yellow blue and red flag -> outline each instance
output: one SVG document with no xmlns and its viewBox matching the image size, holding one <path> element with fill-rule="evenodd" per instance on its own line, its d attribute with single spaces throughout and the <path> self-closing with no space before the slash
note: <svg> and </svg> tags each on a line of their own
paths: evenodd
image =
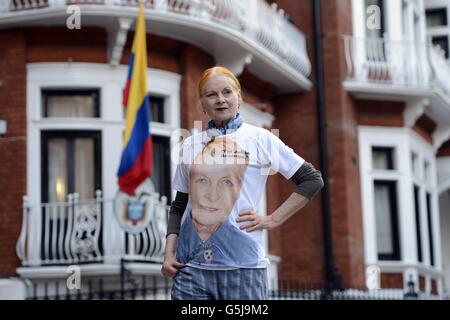
<svg viewBox="0 0 450 320">
<path fill-rule="evenodd" d="M 129 64 L 127 80 L 123 94 L 123 104 L 126 109 L 126 124 L 124 138 L 124 146 L 118 171 L 119 188 L 123 191 L 132 196 L 136 188 L 146 179 L 152 175 L 152 162 L 153 155 L 152 140 L 150 132 L 150 109 L 149 98 L 147 94 L 147 60 L 146 37 L 144 9 L 140 1 L 139 11 Z"/>
</svg>

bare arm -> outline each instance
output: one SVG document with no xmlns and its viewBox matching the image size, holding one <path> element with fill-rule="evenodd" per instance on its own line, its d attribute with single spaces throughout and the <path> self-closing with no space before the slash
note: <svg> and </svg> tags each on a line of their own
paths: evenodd
<svg viewBox="0 0 450 320">
<path fill-rule="evenodd" d="M 236 221 L 241 222 L 248 221 L 248 223 L 241 226 L 241 229 L 244 229 L 249 232 L 260 229 L 270 230 L 274 228 L 279 226 L 287 220 L 299 210 L 305 206 L 309 201 L 309 199 L 297 193 L 293 192 L 286 201 L 271 214 L 272 215 L 264 216 L 258 215 L 257 213 L 250 210 L 246 210 L 240 213 Z"/>
<path fill-rule="evenodd" d="M 307 198 L 297 193 L 293 192 L 283 204 L 269 216 L 273 222 L 274 226 L 276 227 L 282 224 L 298 211 L 304 207 L 310 200 Z"/>
<path fill-rule="evenodd" d="M 188 200 L 188 193 L 177 192 L 175 199 L 172 203 L 169 215 L 169 219 L 166 238 L 166 242 L 163 265 L 161 271 L 162 274 L 167 277 L 174 277 L 176 274 L 179 268 L 184 266 L 176 260 L 176 252 L 178 244 L 178 233 L 179 233 L 182 216 L 187 204 Z"/>
<path fill-rule="evenodd" d="M 296 189 L 285 202 L 270 215 L 266 216 L 262 216 L 251 210 L 242 211 L 236 221 L 241 222 L 247 221 L 248 223 L 240 227 L 244 229 L 249 232 L 260 229 L 265 229 L 269 230 L 279 226 L 287 220 L 294 214 L 305 206 L 320 190 L 324 185 L 320 171 L 316 170 L 310 163 L 305 162 L 291 178 L 290 180 L 296 184 Z"/>
<path fill-rule="evenodd" d="M 180 263 L 176 260 L 175 253 L 177 248 L 178 242 L 178 234 L 169 234 L 166 239 L 166 242 L 163 265 L 161 271 L 164 276 L 171 278 L 175 276 L 179 268 L 183 267 L 184 265 Z"/>
</svg>

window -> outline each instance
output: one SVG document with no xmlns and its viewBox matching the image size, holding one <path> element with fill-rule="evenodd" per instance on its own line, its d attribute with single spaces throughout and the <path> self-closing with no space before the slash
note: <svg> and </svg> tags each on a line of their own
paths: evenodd
<svg viewBox="0 0 450 320">
<path fill-rule="evenodd" d="M 397 204 L 397 191 L 396 193 L 397 183 L 394 181 L 378 181 L 374 181 L 375 201 L 376 231 L 377 239 L 377 251 L 379 260 L 400 260 L 400 252 Z"/>
<path fill-rule="evenodd" d="M 374 180 L 375 204 L 376 228 L 378 255 L 379 260 L 400 260 L 399 234 L 398 229 L 397 185 L 397 181 L 388 179 L 390 180 Z M 395 169 L 394 160 L 394 149 L 391 147 L 377 147 L 372 147 L 372 168 L 375 170 L 381 170 L 386 171 Z"/>
<path fill-rule="evenodd" d="M 434 9 L 426 10 L 426 17 L 427 27 L 431 27 L 446 26 L 447 24 L 447 13 L 446 8 L 437 8 L 439 9 Z"/>
<path fill-rule="evenodd" d="M 425 161 L 424 164 L 424 175 L 425 181 L 430 181 L 431 177 L 431 174 L 430 169 L 431 171 L 430 163 L 427 161 Z"/>
<path fill-rule="evenodd" d="M 449 58 L 449 45 L 448 36 L 435 36 L 437 37 L 432 37 L 432 44 L 435 46 L 439 46 L 444 52 L 447 59 Z"/>
<path fill-rule="evenodd" d="M 419 262 L 423 262 L 422 244 L 421 233 L 421 228 L 420 211 L 421 213 L 420 206 L 420 201 L 419 196 L 420 198 L 419 188 L 418 186 L 414 186 L 414 195 L 415 211 L 416 231 L 417 251 L 418 260 Z"/>
<path fill-rule="evenodd" d="M 416 153 L 412 152 L 411 155 L 411 165 L 413 174 L 415 177 L 419 177 L 419 166 L 418 157 Z"/>
<path fill-rule="evenodd" d="M 154 122 L 158 122 L 163 123 L 165 122 L 164 107 L 164 97 L 150 96 L 150 105 L 151 121 Z"/>
<path fill-rule="evenodd" d="M 99 90 L 43 90 L 42 95 L 43 99 L 42 108 L 43 117 L 62 117 L 66 118 L 81 117 L 83 118 L 100 117 L 99 98 Z"/>
<path fill-rule="evenodd" d="M 426 196 L 427 208 L 428 231 L 429 242 L 430 260 L 430 264 L 431 266 L 435 266 L 434 257 L 434 252 L 433 247 L 434 249 L 433 236 L 433 226 L 432 222 L 433 222 L 432 216 L 431 199 L 431 194 L 427 192 Z"/>
<path fill-rule="evenodd" d="M 171 163 L 170 158 L 170 137 L 152 136 L 153 146 L 153 171 L 152 175 L 151 180 L 155 187 L 155 190 L 160 193 L 161 196 L 166 196 L 170 202 L 171 198 L 171 176 L 170 167 Z"/>
<path fill-rule="evenodd" d="M 166 196 L 171 201 L 171 169 L 170 146 L 170 135 L 165 136 L 152 134 L 153 152 L 153 167 L 151 179 L 156 191 L 162 196 Z M 164 111 L 165 103 L 165 98 L 158 96 L 149 96 L 151 117 L 151 122 L 165 123 L 166 120 Z M 122 137 L 124 136 L 125 132 L 122 132 Z M 152 130 L 151 125 L 150 127 L 150 133 Z M 125 114 L 126 110 L 124 110 L 124 118 Z"/>
<path fill-rule="evenodd" d="M 42 182 L 42 202 L 63 202 L 67 201 L 67 195 L 74 192 L 78 193 L 81 199 L 91 199 L 95 198 L 95 191 L 101 189 L 101 147 L 100 132 L 96 131 L 42 131 L 41 136 L 42 158 L 41 162 Z"/>
<path fill-rule="evenodd" d="M 372 159 L 373 169 L 382 170 L 393 170 L 394 168 L 393 153 L 393 149 L 392 148 L 384 147 L 373 147 L 372 150 Z"/>
</svg>

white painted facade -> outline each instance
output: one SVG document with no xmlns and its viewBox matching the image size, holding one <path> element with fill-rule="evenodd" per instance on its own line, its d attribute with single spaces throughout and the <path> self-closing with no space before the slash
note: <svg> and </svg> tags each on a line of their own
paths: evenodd
<svg viewBox="0 0 450 320">
<path fill-rule="evenodd" d="M 443 271 L 446 276 L 444 285 L 446 292 L 450 292 L 450 269 L 450 159 L 449 155 L 444 157 L 439 157 L 437 161 L 438 175 L 439 197 L 440 219 L 440 229 L 442 237 L 442 255 Z"/>
<path fill-rule="evenodd" d="M 431 289 L 431 279 L 437 279 L 439 293 L 443 293 L 442 283 L 444 276 L 442 263 L 440 221 L 436 174 L 436 162 L 432 147 L 412 130 L 408 128 L 392 128 L 369 126 L 359 126 L 359 137 L 360 169 L 362 197 L 365 255 L 366 266 L 378 265 L 383 273 L 400 273 L 404 275 L 405 286 L 411 275 L 415 281 L 417 289 L 419 275 L 425 277 L 426 285 L 425 289 L 428 294 Z M 397 181 L 396 193 L 398 208 L 400 255 L 400 261 L 382 261 L 378 259 L 374 196 L 374 180 Z M 372 164 L 372 147 L 388 147 L 394 150 L 394 170 L 374 170 Z M 423 262 L 419 262 L 417 254 L 417 244 L 414 196 L 413 189 L 414 184 L 419 186 L 422 253 L 424 258 Z M 426 193 L 431 194 L 431 213 L 434 260 L 434 267 L 430 262 L 430 244 L 428 240 L 428 231 L 430 227 L 427 220 Z M 417 155 L 418 170 L 417 175 L 413 173 L 411 158 L 412 153 Z M 425 162 L 427 162 L 430 177 L 426 178 L 424 172 Z"/>
<path fill-rule="evenodd" d="M 427 31 L 425 8 L 450 7 L 450 0 L 393 0 L 383 1 L 384 33 L 379 41 L 385 53 L 368 62 L 370 55 L 370 41 L 366 35 L 366 23 L 365 0 L 352 0 L 353 36 L 345 39 L 347 66 L 351 67 L 343 85 L 354 98 L 377 100 L 381 104 L 385 101 L 401 101 L 405 103 L 404 120 L 405 126 L 396 128 L 388 127 L 360 126 L 358 131 L 363 215 L 365 257 L 366 266 L 378 265 L 383 273 L 403 273 L 405 286 L 411 275 L 417 287 L 419 275 L 425 277 L 425 290 L 428 294 L 431 289 L 431 279 L 436 279 L 439 295 L 450 291 L 450 242 L 447 235 L 450 230 L 448 192 L 450 185 L 450 174 L 447 179 L 442 177 L 450 166 L 450 161 L 436 158 L 436 153 L 443 142 L 450 138 L 450 102 L 446 88 L 449 66 L 441 56 L 435 54 L 428 42 L 427 35 L 449 32 L 450 28 L 439 28 Z M 397 181 L 396 194 L 398 207 L 400 252 L 400 261 L 378 261 L 375 212 L 374 179 Z M 389 147 L 394 149 L 395 170 L 374 170 L 372 166 L 372 147 Z M 433 144 L 427 142 L 410 128 L 424 113 L 437 122 L 437 128 L 433 134 Z M 419 262 L 413 185 L 419 186 L 420 220 L 420 233 L 423 262 Z M 414 50 L 399 50 L 400 54 L 390 52 L 394 42 L 406 47 L 410 43 L 415 43 Z M 432 232 L 434 267 L 430 262 L 430 245 L 428 231 L 431 227 Z M 430 194 L 431 226 L 428 226 L 426 193 Z M 411 153 L 417 154 L 417 168 L 414 173 L 411 161 Z M 395 77 L 396 72 L 407 76 L 397 81 Z M 428 164 L 428 176 L 425 176 L 424 163 Z M 369 76 L 367 70 L 378 71 Z M 410 64 L 403 64 L 404 60 L 410 60 Z"/>
</svg>

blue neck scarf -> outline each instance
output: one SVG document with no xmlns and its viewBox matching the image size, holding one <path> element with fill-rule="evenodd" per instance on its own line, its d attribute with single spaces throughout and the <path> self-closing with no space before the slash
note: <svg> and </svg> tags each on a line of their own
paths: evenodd
<svg viewBox="0 0 450 320">
<path fill-rule="evenodd" d="M 219 135 L 223 135 L 231 133 L 235 131 L 240 128 L 243 122 L 243 120 L 242 116 L 238 113 L 233 118 L 229 120 L 227 124 L 223 127 L 218 129 L 215 125 L 214 121 L 212 120 L 209 121 L 206 129 L 207 131 L 216 129 L 218 136 Z"/>
</svg>

